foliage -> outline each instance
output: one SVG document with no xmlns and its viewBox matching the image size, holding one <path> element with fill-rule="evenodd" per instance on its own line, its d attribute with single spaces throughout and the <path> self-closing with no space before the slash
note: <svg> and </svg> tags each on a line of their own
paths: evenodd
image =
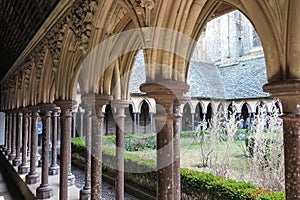
<svg viewBox="0 0 300 200">
<path fill-rule="evenodd" d="M 271 200 L 281 200 L 285 199 L 284 193 L 279 193 L 262 190 L 250 183 L 234 181 L 235 180 L 226 180 L 220 177 L 207 173 L 186 169 L 181 169 L 181 176 L 182 196 L 188 196 L 195 199 L 214 199 L 218 200 L 222 199 L 247 200 L 254 200 L 258 199 Z M 156 162 L 151 159 L 142 158 L 129 152 L 125 152 L 124 156 L 125 158 L 125 168 L 131 168 L 133 167 L 149 171 L 145 173 L 125 173 L 125 179 L 135 184 L 154 191 L 156 187 Z M 115 161 L 115 149 L 107 147 L 103 147 L 103 164 L 104 162 L 103 170 L 114 174 L 113 165 Z M 84 156 L 83 152 L 85 148 L 84 137 L 80 138 L 72 138 L 72 154 L 79 154 Z"/>
</svg>

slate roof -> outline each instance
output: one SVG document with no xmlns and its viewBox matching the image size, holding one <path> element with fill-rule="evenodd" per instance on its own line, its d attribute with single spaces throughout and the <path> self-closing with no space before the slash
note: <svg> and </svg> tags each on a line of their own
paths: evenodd
<svg viewBox="0 0 300 200">
<path fill-rule="evenodd" d="M 241 61 L 238 63 L 233 65 L 221 67 L 201 62 L 191 62 L 188 77 L 188 83 L 190 86 L 189 96 L 193 97 L 219 99 L 235 99 L 258 98 L 269 97 L 268 93 L 263 92 L 262 87 L 267 81 L 266 67 L 264 58 L 257 58 L 245 61 Z M 139 86 L 146 81 L 144 61 L 142 54 L 140 53 L 137 57 L 135 66 L 132 72 L 130 90 L 131 93 L 141 93 Z"/>
</svg>

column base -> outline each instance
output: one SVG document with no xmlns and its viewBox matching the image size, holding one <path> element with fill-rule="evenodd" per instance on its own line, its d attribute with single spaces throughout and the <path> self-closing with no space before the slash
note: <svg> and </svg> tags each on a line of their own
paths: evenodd
<svg viewBox="0 0 300 200">
<path fill-rule="evenodd" d="M 71 186 L 75 184 L 75 177 L 72 173 L 68 175 L 68 186 Z"/>
<path fill-rule="evenodd" d="M 91 198 L 91 189 L 89 188 L 85 188 L 84 186 L 84 188 L 80 190 L 80 200 L 90 200 Z"/>
<path fill-rule="evenodd" d="M 13 160 L 13 166 L 17 166 L 21 165 L 21 162 L 22 164 L 21 158 L 17 157 Z"/>
<path fill-rule="evenodd" d="M 47 185 L 42 185 L 37 188 L 36 191 L 36 198 L 39 199 L 47 199 L 53 196 L 53 191 L 50 187 L 49 184 L 45 184 Z"/>
<path fill-rule="evenodd" d="M 58 165 L 51 165 L 49 168 L 49 175 L 55 175 L 59 174 L 59 169 L 60 169 Z"/>
<path fill-rule="evenodd" d="M 29 172 L 29 165 L 27 164 L 23 164 L 19 166 L 18 169 L 18 173 L 21 174 L 25 174 Z"/>
<path fill-rule="evenodd" d="M 12 151 L 8 149 L 5 151 L 5 155 L 8 156 L 11 152 Z"/>
<path fill-rule="evenodd" d="M 17 154 L 11 154 L 11 152 L 8 156 L 8 160 L 12 161 L 13 160 L 15 159 L 16 155 Z"/>
<path fill-rule="evenodd" d="M 34 184 L 38 183 L 40 178 L 39 179 L 39 174 L 37 173 L 33 173 L 35 174 L 30 174 L 26 175 L 25 180 L 26 184 Z"/>
</svg>

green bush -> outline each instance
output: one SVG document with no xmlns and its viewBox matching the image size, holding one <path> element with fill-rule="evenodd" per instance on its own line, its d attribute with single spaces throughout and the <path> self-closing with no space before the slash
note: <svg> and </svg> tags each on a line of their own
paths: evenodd
<svg viewBox="0 0 300 200">
<path fill-rule="evenodd" d="M 182 199 L 202 199 L 225 200 L 277 200 L 285 200 L 285 193 L 281 192 L 273 192 L 262 190 L 250 183 L 234 181 L 235 180 L 227 180 L 209 173 L 201 172 L 188 169 L 181 169 L 181 185 Z M 156 161 L 151 159 L 143 158 L 133 154 L 125 152 L 124 156 L 125 162 L 125 171 L 130 171 L 127 169 L 139 169 L 136 171 L 146 171 L 146 173 L 125 173 L 125 179 L 129 182 L 150 190 L 155 192 L 156 186 Z M 109 173 L 110 175 L 114 175 L 114 169 L 109 166 L 114 165 L 116 160 L 115 157 L 115 150 L 107 147 L 103 147 L 103 171 Z M 77 154 L 83 157 L 85 156 L 85 147 L 84 138 L 72 138 L 72 154 Z"/>
</svg>

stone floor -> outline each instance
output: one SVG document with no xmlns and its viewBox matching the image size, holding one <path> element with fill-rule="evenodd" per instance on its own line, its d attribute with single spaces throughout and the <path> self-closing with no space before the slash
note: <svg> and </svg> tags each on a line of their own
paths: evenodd
<svg viewBox="0 0 300 200">
<path fill-rule="evenodd" d="M 72 167 L 72 172 L 75 176 L 75 183 L 73 186 L 69 186 L 69 192 L 68 194 L 69 196 L 68 200 L 78 200 L 79 198 L 79 194 L 80 190 L 84 185 L 84 171 L 81 170 L 73 166 Z M 53 191 L 53 196 L 49 199 L 54 200 L 55 200 L 59 199 L 59 175 L 54 175 L 56 176 L 49 176 L 49 183 L 52 187 Z M 103 183 L 102 194 L 103 200 L 111 200 L 115 199 L 115 190 L 114 186 L 112 186 L 104 182 Z M 29 185 L 28 186 L 28 187 L 32 192 L 34 195 L 36 192 L 36 188 L 39 187 L 40 183 Z M 125 194 L 125 200 L 136 200 L 138 199 L 126 193 Z M 37 170 L 38 173 L 41 174 L 41 167 L 38 167 Z M 27 175 L 20 175 L 24 182 L 25 180 L 25 176 Z M 14 167 L 16 171 L 17 171 L 17 167 Z M 1 197 L 0 195 L 0 200 L 2 200 Z M 10 200 L 9 198 L 6 199 Z"/>
</svg>

